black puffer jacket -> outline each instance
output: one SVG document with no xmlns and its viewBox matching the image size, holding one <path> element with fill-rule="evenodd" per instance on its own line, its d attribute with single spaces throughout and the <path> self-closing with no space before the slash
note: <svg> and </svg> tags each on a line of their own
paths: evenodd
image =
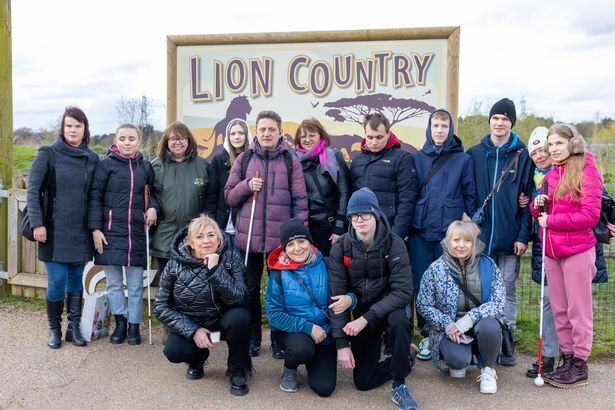
<svg viewBox="0 0 615 410">
<path fill-rule="evenodd" d="M 407 306 L 411 301 L 413 293 L 412 275 L 406 246 L 402 239 L 391 231 L 385 216 L 380 216 L 372 246 L 366 247 L 357 237 L 351 224 L 348 232 L 334 243 L 329 257 L 329 285 L 330 295 L 341 295 L 351 292 L 357 296 L 358 302 L 353 314 L 355 319 L 362 315 L 371 326 L 379 319 L 383 319 L 393 311 Z M 341 314 L 332 314 L 331 319 L 333 334 L 338 348 L 347 347 L 349 343 L 346 335 L 342 329 L 349 321 L 349 313 L 347 311 Z"/>
<path fill-rule="evenodd" d="M 347 230 L 348 221 L 346 217 L 346 210 L 351 191 L 351 186 L 350 173 L 341 153 L 337 150 L 330 149 L 329 153 L 335 155 L 339 168 L 335 182 L 329 173 L 322 173 L 320 169 L 320 164 L 318 156 L 314 158 L 310 159 L 301 160 L 308 197 L 309 223 L 315 223 L 320 224 L 329 222 L 328 217 L 334 218 L 333 228 L 332 230 L 335 235 L 343 235 Z M 320 193 L 317 185 L 316 180 L 319 182 L 324 198 Z"/>
<path fill-rule="evenodd" d="M 371 189 L 376 195 L 378 202 L 390 225 L 393 232 L 403 238 L 408 235 L 418 193 L 418 184 L 413 159 L 410 153 L 396 146 L 374 153 L 363 149 L 353 160 L 350 168 L 353 192 L 363 187 Z"/>
<path fill-rule="evenodd" d="M 88 196 L 94 170 L 99 160 L 97 155 L 84 144 L 77 147 L 71 147 L 59 137 L 51 146 L 40 148 L 30 170 L 27 196 L 28 212 L 32 227 L 46 226 L 47 232 L 47 242 L 38 244 L 38 259 L 45 262 L 70 263 L 86 263 L 92 259 L 94 251 L 93 247 L 92 236 L 87 227 Z M 45 188 L 45 181 L 48 171 L 49 150 L 53 150 L 54 166 L 52 170 L 55 177 L 55 195 L 50 201 L 46 215 L 40 197 Z"/>
<path fill-rule="evenodd" d="M 188 228 L 184 227 L 175 237 L 172 244 L 171 258 L 161 275 L 159 288 L 157 293 L 155 310 L 157 318 L 174 333 L 181 335 L 187 339 L 191 339 L 196 331 L 201 327 L 208 328 L 215 324 L 226 310 L 232 307 L 245 307 L 247 303 L 247 288 L 245 278 L 245 268 L 239 255 L 228 250 L 226 243 L 219 252 L 220 256 L 218 265 L 211 270 L 200 260 L 193 257 L 185 242 Z"/>
<path fill-rule="evenodd" d="M 143 159 L 141 152 L 132 158 L 127 158 L 120 155 L 116 147 L 112 146 L 109 150 L 108 157 L 99 162 L 94 173 L 94 178 L 90 191 L 88 226 L 90 230 L 99 229 L 105 236 L 107 242 L 104 246 L 103 254 L 95 254 L 95 263 L 99 265 L 138 266 L 146 267 L 146 245 L 144 213 L 145 212 L 144 191 L 146 185 L 151 187 L 154 181 L 154 172 L 150 163 Z M 159 213 L 159 208 L 155 199 L 151 196 L 148 207 L 154 207 Z"/>
<path fill-rule="evenodd" d="M 229 163 L 230 157 L 228 151 L 224 150 L 213 157 L 209 170 L 209 182 L 205 202 L 205 210 L 208 215 L 215 220 L 220 228 L 224 231 L 228 223 L 229 217 L 232 209 L 227 205 L 224 196 L 224 188 L 228 179 L 230 168 Z M 236 215 L 236 211 L 234 208 L 233 213 L 233 220 Z"/>
</svg>

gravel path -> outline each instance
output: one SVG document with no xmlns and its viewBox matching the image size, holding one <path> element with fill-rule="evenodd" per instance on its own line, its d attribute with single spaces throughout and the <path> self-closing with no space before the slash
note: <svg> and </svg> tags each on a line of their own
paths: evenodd
<svg viewBox="0 0 615 410">
<path fill-rule="evenodd" d="M 277 382 L 282 362 L 271 358 L 267 348 L 268 340 L 264 341 L 262 355 L 254 360 L 255 374 L 250 383 L 250 393 L 243 397 L 232 397 L 228 391 L 228 381 L 225 376 L 226 348 L 223 343 L 213 352 L 205 369 L 205 377 L 197 382 L 185 379 L 185 365 L 170 364 L 162 354 L 162 327 L 155 328 L 154 344 L 137 346 L 111 345 L 107 339 L 96 341 L 84 348 L 65 343 L 60 350 L 52 350 L 46 347 L 47 330 L 45 312 L 22 310 L 0 304 L 0 409 L 31 408 L 158 408 L 206 408 L 305 409 L 324 408 L 347 409 L 394 409 L 388 384 L 368 392 L 360 392 L 354 389 L 350 371 L 339 369 L 337 389 L 331 397 L 323 399 L 310 392 L 307 387 L 304 368 L 300 370 L 300 391 L 294 394 L 284 393 L 278 387 Z M 515 368 L 498 368 L 498 393 L 494 395 L 480 395 L 476 381 L 479 371 L 473 367 L 464 380 L 453 380 L 447 375 L 437 375 L 431 362 L 418 362 L 407 380 L 422 409 L 466 409 L 489 408 L 528 409 L 538 405 L 541 409 L 560 408 L 599 410 L 615 408 L 615 366 L 612 362 L 590 363 L 590 386 L 568 390 L 561 390 L 550 387 L 536 388 L 524 374 L 525 368 L 532 358 L 522 357 Z"/>
</svg>

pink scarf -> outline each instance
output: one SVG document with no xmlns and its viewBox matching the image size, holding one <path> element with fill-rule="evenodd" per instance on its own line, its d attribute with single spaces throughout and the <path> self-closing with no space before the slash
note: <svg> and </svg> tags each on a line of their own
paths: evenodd
<svg viewBox="0 0 615 410">
<path fill-rule="evenodd" d="M 299 144 L 296 145 L 296 151 L 302 154 L 300 158 L 301 162 L 311 160 L 318 156 L 321 167 L 321 173 L 328 172 L 334 181 L 337 182 L 337 175 L 339 167 L 334 153 L 332 149 L 326 147 L 326 141 L 322 138 L 310 151 L 306 150 Z"/>
</svg>

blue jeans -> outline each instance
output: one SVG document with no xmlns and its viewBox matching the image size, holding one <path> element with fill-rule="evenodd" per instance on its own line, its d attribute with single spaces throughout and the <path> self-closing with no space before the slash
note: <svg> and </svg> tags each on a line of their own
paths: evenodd
<svg viewBox="0 0 615 410">
<path fill-rule="evenodd" d="M 81 263 L 67 263 L 45 262 L 46 272 L 47 270 L 48 284 L 46 294 L 47 300 L 54 302 L 64 300 L 65 293 L 82 292 L 83 288 L 82 277 L 85 264 Z"/>
<path fill-rule="evenodd" d="M 126 300 L 124 293 L 122 266 L 112 265 L 104 265 L 103 267 L 107 282 L 107 292 L 111 311 L 113 315 L 120 315 L 127 316 L 129 324 L 139 324 L 142 319 L 143 287 L 143 268 L 139 266 L 125 266 L 126 280 L 128 291 L 128 306 Z"/>
<path fill-rule="evenodd" d="M 416 301 L 420 288 L 420 283 L 423 275 L 430 265 L 442 255 L 443 251 L 439 241 L 427 241 L 417 235 L 409 235 L 407 246 L 411 264 L 413 280 L 414 300 Z M 428 333 L 424 330 L 425 322 L 424 318 L 417 313 L 417 325 L 423 337 L 428 337 Z"/>
</svg>

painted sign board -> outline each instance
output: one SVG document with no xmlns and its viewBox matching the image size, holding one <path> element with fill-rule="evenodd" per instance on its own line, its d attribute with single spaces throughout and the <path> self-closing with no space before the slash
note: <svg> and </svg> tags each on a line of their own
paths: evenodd
<svg viewBox="0 0 615 410">
<path fill-rule="evenodd" d="M 413 146 L 422 146 L 429 114 L 438 108 L 446 108 L 457 118 L 458 92 L 459 27 L 377 30 L 178 36 L 168 36 L 168 71 L 167 122 L 182 121 L 194 132 L 201 156 L 207 157 L 221 150 L 227 123 L 234 118 L 246 119 L 254 135 L 256 114 L 264 109 L 278 112 L 283 120 L 282 130 L 288 143 L 292 141 L 299 122 L 308 117 L 317 118 L 331 135 L 332 145 L 340 149 L 348 161 L 358 151 L 363 132 L 362 119 L 367 112 L 380 111 L 391 121 L 392 130 L 402 142 L 405 149 L 413 150 Z"/>
</svg>

